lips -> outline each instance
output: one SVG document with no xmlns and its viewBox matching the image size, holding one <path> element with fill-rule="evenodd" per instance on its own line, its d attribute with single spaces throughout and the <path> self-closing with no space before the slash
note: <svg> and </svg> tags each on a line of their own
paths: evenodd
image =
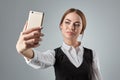
<svg viewBox="0 0 120 80">
<path fill-rule="evenodd" d="M 75 33 L 70 31 L 69 31 L 65 32 L 70 35 L 73 35 Z"/>
</svg>

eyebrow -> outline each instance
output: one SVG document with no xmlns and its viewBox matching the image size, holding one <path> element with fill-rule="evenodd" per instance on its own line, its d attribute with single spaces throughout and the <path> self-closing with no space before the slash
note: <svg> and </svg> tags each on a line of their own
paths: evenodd
<svg viewBox="0 0 120 80">
<path fill-rule="evenodd" d="M 75 23 L 82 23 L 80 21 L 76 21 Z M 71 20 L 69 19 L 64 19 L 70 21 L 71 23 Z"/>
<path fill-rule="evenodd" d="M 71 20 L 69 19 L 64 19 L 67 20 L 71 22 Z"/>
</svg>

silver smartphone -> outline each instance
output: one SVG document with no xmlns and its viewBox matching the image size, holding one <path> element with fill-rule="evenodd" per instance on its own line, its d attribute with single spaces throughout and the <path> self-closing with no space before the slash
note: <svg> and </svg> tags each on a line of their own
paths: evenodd
<svg viewBox="0 0 120 80">
<path fill-rule="evenodd" d="M 31 11 L 29 11 L 28 23 L 27 28 L 37 27 L 42 26 L 44 14 L 43 12 Z"/>
</svg>

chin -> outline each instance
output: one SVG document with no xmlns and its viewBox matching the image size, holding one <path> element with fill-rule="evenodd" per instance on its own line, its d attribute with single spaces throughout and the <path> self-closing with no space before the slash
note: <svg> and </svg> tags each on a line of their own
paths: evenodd
<svg viewBox="0 0 120 80">
<path fill-rule="evenodd" d="M 66 39 L 71 40 L 75 39 L 75 37 L 71 36 L 67 36 Z"/>
<path fill-rule="evenodd" d="M 69 40 L 73 40 L 77 38 L 73 35 L 67 35 L 69 34 L 65 35 L 64 34 L 64 38 L 68 39 Z"/>
</svg>

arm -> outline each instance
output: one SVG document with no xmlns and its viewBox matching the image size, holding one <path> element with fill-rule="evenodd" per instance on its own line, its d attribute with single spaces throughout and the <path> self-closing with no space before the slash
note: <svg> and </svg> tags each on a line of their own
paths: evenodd
<svg viewBox="0 0 120 80">
<path fill-rule="evenodd" d="M 99 60 L 98 62 L 98 57 L 96 55 L 95 51 L 93 51 L 93 71 L 94 73 L 93 80 L 102 80 L 100 69 Z"/>
<path fill-rule="evenodd" d="M 18 53 L 22 54 L 28 64 L 34 68 L 45 68 L 54 64 L 55 59 L 54 58 L 54 54 L 55 52 L 51 50 L 49 50 L 45 52 L 40 52 L 33 49 L 31 48 L 34 48 L 38 46 L 39 46 L 39 41 L 41 41 L 41 37 L 44 35 L 41 33 L 41 29 L 43 29 L 39 27 L 29 28 L 31 29 L 26 29 L 27 27 L 27 22 L 26 25 L 24 27 L 23 31 L 21 33 L 16 45 L 16 50 L 17 48 Z"/>
<path fill-rule="evenodd" d="M 33 58 L 28 60 L 26 57 L 24 57 L 26 61 L 27 64 L 36 69 L 40 69 L 38 68 L 43 69 L 54 65 L 55 61 L 55 51 L 53 50 L 48 50 L 44 52 L 36 51 L 38 50 L 33 50 L 34 52 L 34 57 Z"/>
</svg>

